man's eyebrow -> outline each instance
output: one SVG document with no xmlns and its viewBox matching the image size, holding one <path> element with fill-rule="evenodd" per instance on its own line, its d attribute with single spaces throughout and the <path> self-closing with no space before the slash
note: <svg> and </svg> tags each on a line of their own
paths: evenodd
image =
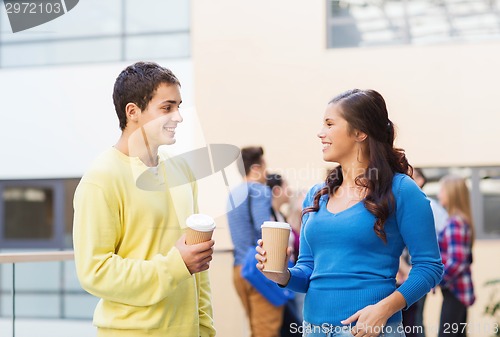
<svg viewBox="0 0 500 337">
<path fill-rule="evenodd" d="M 178 105 L 182 104 L 182 99 L 179 103 L 175 100 L 166 100 L 162 102 L 159 104 L 164 104 L 168 103 L 173 104 L 178 104 Z"/>
<path fill-rule="evenodd" d="M 324 122 L 325 121 L 326 122 L 330 121 L 333 122 L 333 119 L 329 118 L 325 118 Z"/>
</svg>

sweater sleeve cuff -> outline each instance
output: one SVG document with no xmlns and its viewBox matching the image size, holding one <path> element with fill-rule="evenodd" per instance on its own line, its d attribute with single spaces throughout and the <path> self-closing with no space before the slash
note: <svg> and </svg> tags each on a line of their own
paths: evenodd
<svg viewBox="0 0 500 337">
<path fill-rule="evenodd" d="M 301 275 L 296 275 L 301 272 L 299 272 L 292 268 L 293 269 L 289 269 L 290 274 L 290 278 L 288 282 L 284 287 L 293 291 L 298 292 L 305 292 L 305 288 L 307 288 L 304 281 L 300 276 Z"/>
<path fill-rule="evenodd" d="M 397 290 L 402 294 L 406 302 L 406 306 L 405 306 L 404 310 L 407 310 L 410 306 L 416 302 L 429 291 L 429 289 L 424 282 L 408 282 L 408 280 L 400 286 Z"/>
<path fill-rule="evenodd" d="M 158 273 L 162 284 L 169 283 L 167 280 L 170 279 L 174 282 L 171 282 L 176 285 L 192 277 L 183 260 L 178 249 L 173 246 L 166 256 L 156 255 L 153 259 L 156 263 L 158 269 Z"/>
</svg>

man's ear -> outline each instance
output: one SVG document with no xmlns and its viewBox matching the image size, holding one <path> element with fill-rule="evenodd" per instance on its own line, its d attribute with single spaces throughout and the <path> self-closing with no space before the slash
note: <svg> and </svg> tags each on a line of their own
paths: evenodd
<svg viewBox="0 0 500 337">
<path fill-rule="evenodd" d="M 260 164 L 252 164 L 250 168 L 250 171 L 257 172 L 260 170 L 261 166 Z"/>
<path fill-rule="evenodd" d="M 136 122 L 138 121 L 138 116 L 140 115 L 141 111 L 141 109 L 134 103 L 128 103 L 125 108 L 126 118 L 127 116 L 127 121 L 131 121 Z"/>
<path fill-rule="evenodd" d="M 367 134 L 358 130 L 356 130 L 354 131 L 354 135 L 355 137 L 357 142 L 362 142 L 367 139 Z"/>
</svg>

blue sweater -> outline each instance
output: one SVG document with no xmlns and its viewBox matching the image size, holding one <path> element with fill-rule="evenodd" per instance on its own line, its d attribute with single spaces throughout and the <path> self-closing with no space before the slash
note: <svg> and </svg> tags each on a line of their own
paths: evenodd
<svg viewBox="0 0 500 337">
<path fill-rule="evenodd" d="M 234 265 L 241 265 L 249 248 L 257 246 L 257 240 L 261 238 L 261 226 L 263 222 L 271 220 L 271 192 L 269 187 L 263 184 L 251 182 L 244 182 L 232 190 L 229 196 L 227 217 L 230 231 L 234 247 Z M 249 203 L 251 206 L 251 212 L 253 219 L 253 225 L 250 218 Z M 248 202 L 248 195 L 250 192 L 251 202 Z"/>
<path fill-rule="evenodd" d="M 346 319 L 362 308 L 378 302 L 388 296 L 396 290 L 396 275 L 402 250 L 407 245 L 412 259 L 412 269 L 406 282 L 398 288 L 409 306 L 438 284 L 441 279 L 443 268 L 435 234 L 433 215 L 427 198 L 409 176 L 397 173 L 393 178 L 392 189 L 396 203 L 396 209 L 387 220 L 384 227 L 387 237 L 387 245 L 377 236 L 373 229 L 375 218 L 365 207 L 362 201 L 345 210 L 335 214 L 327 210 L 328 194 L 320 198 L 320 209 L 316 212 L 311 212 L 304 216 L 301 232 L 299 258 L 296 266 L 290 269 L 291 278 L 286 287 L 292 290 L 306 293 L 304 308 L 304 319 L 311 323 L 320 325 L 324 323 L 340 326 L 340 321 Z M 325 185 L 318 184 L 311 189 L 304 200 L 304 207 L 312 206 L 314 193 Z M 402 320 L 401 311 L 389 318 L 388 323 Z"/>
</svg>

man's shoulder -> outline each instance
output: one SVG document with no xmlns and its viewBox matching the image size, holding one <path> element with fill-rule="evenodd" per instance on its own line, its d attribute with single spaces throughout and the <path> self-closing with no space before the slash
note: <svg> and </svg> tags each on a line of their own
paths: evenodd
<svg viewBox="0 0 500 337">
<path fill-rule="evenodd" d="M 238 209 L 241 205 L 245 203 L 248 196 L 248 185 L 246 182 L 242 182 L 231 189 L 229 193 L 229 202 L 228 204 L 229 210 L 234 210 Z"/>
<path fill-rule="evenodd" d="M 231 193 L 238 194 L 243 194 L 248 195 L 249 193 L 253 196 L 256 192 L 261 192 L 270 190 L 270 188 L 266 185 L 261 183 L 244 181 L 235 186 L 231 189 Z"/>
<path fill-rule="evenodd" d="M 243 191 L 248 191 L 248 183 L 244 181 L 240 183 L 231 188 L 231 193 L 239 193 Z"/>
<path fill-rule="evenodd" d="M 82 181 L 92 182 L 95 183 L 96 181 L 105 180 L 112 178 L 116 174 L 117 168 L 120 163 L 119 159 L 114 151 L 119 151 L 113 148 L 109 148 L 101 153 L 94 159 L 89 167 L 86 171 L 82 178 Z"/>
<path fill-rule="evenodd" d="M 248 182 L 246 184 L 250 194 L 252 195 L 256 193 L 264 193 L 269 194 L 265 192 L 271 191 L 270 190 L 270 187 L 265 184 L 264 184 L 256 182 Z"/>
<path fill-rule="evenodd" d="M 242 214 L 248 214 L 248 205 L 255 202 L 255 198 L 271 195 L 267 192 L 266 187 L 268 186 L 258 183 L 244 181 L 232 188 L 229 194 L 228 207 L 228 217 L 238 217 Z M 252 198 L 250 201 L 249 197 Z"/>
</svg>

